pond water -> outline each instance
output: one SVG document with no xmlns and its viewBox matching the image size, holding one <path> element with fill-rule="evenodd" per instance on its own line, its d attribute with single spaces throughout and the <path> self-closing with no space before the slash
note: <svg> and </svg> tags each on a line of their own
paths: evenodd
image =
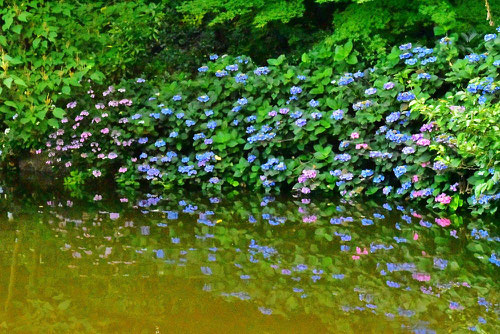
<svg viewBox="0 0 500 334">
<path fill-rule="evenodd" d="M 498 286 L 500 248 L 496 220 L 434 213 L 394 203 L 354 202 L 316 198 L 305 200 L 289 197 L 277 198 L 252 194 L 218 196 L 195 193 L 168 193 L 160 197 L 144 194 L 136 198 L 98 189 L 87 192 L 67 193 L 48 183 L 9 176 L 0 188 L 0 333 L 359 333 L 498 333 L 499 301 Z"/>
</svg>

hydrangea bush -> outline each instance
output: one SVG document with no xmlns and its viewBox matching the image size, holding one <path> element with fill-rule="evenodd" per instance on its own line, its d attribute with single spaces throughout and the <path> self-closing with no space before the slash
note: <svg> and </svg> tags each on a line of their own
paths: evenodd
<svg viewBox="0 0 500 334">
<path fill-rule="evenodd" d="M 44 150 L 48 155 L 47 164 L 69 169 L 68 183 L 86 179 L 97 180 L 107 174 L 113 175 L 121 186 L 137 186 L 143 181 L 151 188 L 166 189 L 181 185 L 197 185 L 206 190 L 218 190 L 228 186 L 272 191 L 292 190 L 301 194 L 336 191 L 346 198 L 361 194 L 423 201 L 437 208 L 455 210 L 466 200 L 479 211 L 495 211 L 499 196 L 498 135 L 498 95 L 499 37 L 489 33 L 475 50 L 457 45 L 457 36 L 444 37 L 432 48 L 408 43 L 394 48 L 371 67 L 357 60 L 360 55 L 349 42 L 341 46 L 324 45 L 304 54 L 299 64 L 290 64 L 284 56 L 268 60 L 268 66 L 257 66 L 250 58 L 211 55 L 208 63 L 200 66 L 196 77 L 156 85 L 143 78 L 124 82 L 101 90 L 91 85 L 84 99 L 69 102 L 60 129 L 49 137 Z"/>
</svg>

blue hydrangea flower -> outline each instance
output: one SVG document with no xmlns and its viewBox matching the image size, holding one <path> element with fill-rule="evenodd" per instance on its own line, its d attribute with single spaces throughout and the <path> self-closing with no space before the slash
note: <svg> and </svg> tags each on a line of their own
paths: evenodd
<svg viewBox="0 0 500 334">
<path fill-rule="evenodd" d="M 315 107 L 319 106 L 319 102 L 313 99 L 312 98 L 309 102 L 309 104 L 311 107 Z"/>
<path fill-rule="evenodd" d="M 338 84 L 340 86 L 345 86 L 353 82 L 354 82 L 354 78 L 353 78 L 350 76 L 344 76 L 340 78 Z"/>
<path fill-rule="evenodd" d="M 417 63 L 417 59 L 413 58 L 412 58 L 405 60 L 405 64 L 408 65 L 415 65 Z"/>
<path fill-rule="evenodd" d="M 207 123 L 207 127 L 208 129 L 212 129 L 212 130 L 216 128 L 217 124 L 217 122 L 215 121 L 211 121 Z"/>
<path fill-rule="evenodd" d="M 394 112 L 392 113 L 386 117 L 386 122 L 388 123 L 392 123 L 397 121 L 401 117 L 401 113 L 399 112 Z"/>
<path fill-rule="evenodd" d="M 440 39 L 440 43 L 444 45 L 450 45 L 452 44 L 452 40 L 448 37 L 444 37 Z"/>
<path fill-rule="evenodd" d="M 361 176 L 365 178 L 370 176 L 374 174 L 374 171 L 369 169 L 366 169 L 361 171 Z"/>
<path fill-rule="evenodd" d="M 352 106 L 355 111 L 363 110 L 368 108 L 369 107 L 373 105 L 372 101 L 370 100 L 366 100 L 364 101 L 360 101 L 356 103 Z"/>
<path fill-rule="evenodd" d="M 296 120 L 295 124 L 300 127 L 303 127 L 305 124 L 306 126 L 307 120 L 302 118 L 297 120 Z"/>
<path fill-rule="evenodd" d="M 408 59 L 412 57 L 413 55 L 413 54 L 409 52 L 405 52 L 407 53 L 400 54 L 399 58 L 402 59 Z"/>
<path fill-rule="evenodd" d="M 354 75 L 353 74 L 354 78 L 360 78 L 364 77 L 364 73 L 360 71 L 357 71 Z"/>
<path fill-rule="evenodd" d="M 465 59 L 469 61 L 469 63 L 472 63 L 479 62 L 481 58 L 480 57 L 480 56 L 474 53 L 468 55 L 467 56 L 466 54 Z"/>
<path fill-rule="evenodd" d="M 410 92 L 402 92 L 398 94 L 397 99 L 398 101 L 407 102 L 411 101 L 416 98 L 414 94 Z"/>
<path fill-rule="evenodd" d="M 159 147 L 157 148 L 164 147 L 166 145 L 165 141 L 160 139 L 161 140 L 157 140 L 155 143 L 155 147 Z"/>
<path fill-rule="evenodd" d="M 312 114 L 311 112 L 311 116 L 314 120 L 318 120 L 322 118 L 322 113 L 318 112 L 313 112 Z"/>
<path fill-rule="evenodd" d="M 368 95 L 372 95 L 376 93 L 377 91 L 377 89 L 375 88 L 369 88 L 365 90 L 365 94 Z"/>
<path fill-rule="evenodd" d="M 489 41 L 497 38 L 497 35 L 493 33 L 494 34 L 486 34 L 484 37 L 484 41 L 488 42 Z"/>
<path fill-rule="evenodd" d="M 346 162 L 350 160 L 351 160 L 351 155 L 346 153 L 342 154 L 339 154 L 335 156 L 334 160 L 339 161 Z"/>
<path fill-rule="evenodd" d="M 204 95 L 200 96 L 196 99 L 200 102 L 204 103 L 209 101 L 210 99 L 208 95 Z"/>
<path fill-rule="evenodd" d="M 424 79 L 428 80 L 431 79 L 431 75 L 427 73 L 419 73 L 417 77 L 417 79 Z"/>
<path fill-rule="evenodd" d="M 258 67 L 255 71 L 254 69 L 254 74 L 258 76 L 263 75 L 267 75 L 270 71 L 268 67 Z"/>
<path fill-rule="evenodd" d="M 240 73 L 235 76 L 235 80 L 237 83 L 241 83 L 245 84 L 247 79 L 248 79 L 248 76 L 246 74 Z"/>
<path fill-rule="evenodd" d="M 224 70 L 218 70 L 215 72 L 215 76 L 219 78 L 220 78 L 224 77 L 228 75 L 228 72 Z"/>
<path fill-rule="evenodd" d="M 401 45 L 400 44 L 399 49 L 403 51 L 406 50 L 410 50 L 412 47 L 412 43 L 408 43 L 406 44 Z"/>
<path fill-rule="evenodd" d="M 302 88 L 297 86 L 293 86 L 290 90 L 290 92 L 292 95 L 296 95 L 301 93 L 302 92 Z"/>
<path fill-rule="evenodd" d="M 407 172 L 407 169 L 405 165 L 401 165 L 403 166 L 398 166 L 393 169 L 395 176 L 398 178 L 403 175 Z"/>
<path fill-rule="evenodd" d="M 342 120 L 344 116 L 344 111 L 340 109 L 333 111 L 333 112 L 331 116 L 332 119 L 338 120 Z"/>
</svg>

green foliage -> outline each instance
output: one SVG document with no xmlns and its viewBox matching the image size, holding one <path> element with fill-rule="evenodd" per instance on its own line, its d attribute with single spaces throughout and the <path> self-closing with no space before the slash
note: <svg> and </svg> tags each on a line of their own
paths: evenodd
<svg viewBox="0 0 500 334">
<path fill-rule="evenodd" d="M 315 188 L 327 192 L 335 189 L 348 198 L 360 194 L 420 200 L 433 207 L 455 211 L 463 206 L 465 197 L 472 193 L 469 188 L 472 166 L 485 175 L 480 194 L 488 196 L 484 208 L 493 213 L 496 209 L 497 184 L 488 169 L 498 170 L 495 137 L 497 128 L 485 125 L 497 123 L 498 79 L 498 37 L 490 35 L 468 55 L 461 52 L 470 49 L 454 36 L 442 39 L 432 48 L 408 44 L 393 48 L 389 54 L 382 54 L 374 67 L 366 67 L 352 40 L 340 45 L 327 41 L 302 56 L 300 64 L 293 64 L 284 55 L 268 60 L 269 67 L 259 67 L 247 57 L 214 56 L 212 61 L 199 68 L 197 77 L 184 76 L 160 85 L 143 79 L 127 80 L 105 89 L 92 84 L 84 89 L 90 93 L 67 108 L 68 117 L 62 125 L 64 130 L 51 135 L 47 144 L 48 163 L 81 170 L 98 178 L 102 172 L 116 177 L 121 185 L 134 188 L 140 178 L 154 188 L 170 189 L 176 186 L 196 185 L 203 189 L 220 191 L 222 187 L 245 187 L 267 191 L 295 190 L 306 194 Z M 469 143 L 491 149 L 486 162 L 474 160 L 475 151 L 467 155 L 454 148 L 468 122 L 454 126 L 452 121 L 432 119 L 426 124 L 427 111 L 449 96 L 453 96 L 462 109 L 480 102 L 483 117 L 478 126 L 484 129 L 483 135 L 467 139 Z M 314 177 L 305 183 L 300 181 L 305 170 L 313 170 Z M 73 145 L 74 138 L 80 138 L 80 144 Z M 450 134 L 435 132 L 448 130 Z"/>
<path fill-rule="evenodd" d="M 157 40 L 158 27 L 163 16 L 156 11 L 157 5 L 141 2 L 123 2 L 104 7 L 104 2 L 36 1 L 22 2 L 6 0 L 0 2 L 0 15 L 2 19 L 0 41 L 1 70 L 0 75 L 0 131 L 10 128 L 3 141 L 11 146 L 10 151 L 29 148 L 39 141 L 41 135 L 58 126 L 58 120 L 64 117 L 64 111 L 54 106 L 58 101 L 66 99 L 80 85 L 84 76 L 98 82 L 109 76 L 120 76 L 141 69 L 153 41 Z"/>
<path fill-rule="evenodd" d="M 1 70 L 0 80 L 3 84 L 0 88 L 0 114 L 1 130 L 5 130 L 5 126 L 9 127 L 8 142 L 16 143 L 17 147 L 30 146 L 36 141 L 39 135 L 45 133 L 50 126 L 57 126 L 57 119 L 62 117 L 62 109 L 55 108 L 54 104 L 60 96 L 56 93 L 70 94 L 72 87 L 80 86 L 79 81 L 91 68 L 90 63 L 79 58 L 77 48 L 69 42 L 61 41 L 60 23 L 64 23 L 66 17 L 70 17 L 71 13 L 70 8 L 56 3 L 33 2 L 16 4 L 18 2 L 2 1 L 0 13 L 3 22 L 0 40 Z"/>
<path fill-rule="evenodd" d="M 439 100 L 436 105 L 429 105 L 415 104 L 416 109 L 437 125 L 438 129 L 437 136 L 442 138 L 453 137 L 449 144 L 439 143 L 430 147 L 438 153 L 437 161 L 442 161 L 456 169 L 462 176 L 462 188 L 470 187 L 473 195 L 470 202 L 476 204 L 489 195 L 499 191 L 500 172 L 498 170 L 498 164 L 500 160 L 500 142 L 497 137 L 500 132 L 500 108 L 498 103 L 488 107 L 478 103 L 477 97 L 464 92 L 460 92 L 455 95 L 448 96 L 445 100 Z M 481 213 L 490 206 L 485 205 L 477 210 Z M 448 180 L 437 180 L 444 183 Z M 465 192 L 469 189 L 461 189 Z"/>
<path fill-rule="evenodd" d="M 259 61 L 266 50 L 261 48 L 263 43 L 267 48 L 267 57 L 278 46 L 277 52 L 291 51 L 295 55 L 305 43 L 310 45 L 322 40 L 329 34 L 334 43 L 344 42 L 349 39 L 354 40 L 366 59 L 374 59 L 376 55 L 391 46 L 409 40 L 425 43 L 435 36 L 444 35 L 447 31 L 468 32 L 474 29 L 483 34 L 489 30 L 488 21 L 484 20 L 487 12 L 483 1 L 473 1 L 461 0 L 452 2 L 448 0 L 420 0 L 416 1 L 382 0 L 355 1 L 321 0 L 268 1 L 256 0 L 245 1 L 241 0 L 210 1 L 197 0 L 186 0 L 177 9 L 184 14 L 184 20 L 192 25 L 202 26 L 206 25 L 219 29 L 225 25 L 231 31 L 237 31 L 243 26 L 253 27 L 258 29 L 247 29 L 251 34 L 254 41 L 248 40 L 237 45 L 227 45 L 231 53 L 248 54 Z M 285 40 L 285 44 L 267 43 L 263 38 L 269 34 L 276 35 Z M 500 17 L 500 6 L 491 5 L 491 14 L 494 19 Z M 246 38 L 242 32 L 240 38 Z M 250 43 L 253 47 L 246 49 Z"/>
<path fill-rule="evenodd" d="M 474 29 L 480 33 L 485 33 L 491 29 L 483 18 L 487 16 L 483 1 L 471 1 L 463 0 L 453 4 L 447 0 L 427 0 L 411 1 L 389 0 L 374 0 L 358 4 L 351 4 L 344 10 L 334 13 L 333 24 L 334 30 L 331 37 L 335 43 L 351 39 L 357 42 L 365 58 L 373 59 L 379 53 L 384 52 L 393 45 L 409 41 L 419 41 L 424 43 L 435 36 L 443 35 L 450 30 L 457 33 L 468 32 Z M 492 7 L 494 17 L 500 17 L 500 6 Z"/>
<path fill-rule="evenodd" d="M 119 78 L 137 76 L 143 73 L 160 78 L 166 72 L 191 71 L 204 55 L 211 53 L 247 54 L 259 62 L 286 52 L 290 61 L 295 61 L 314 44 L 343 44 L 352 39 L 363 59 L 373 60 L 375 55 L 384 51 L 389 46 L 409 39 L 425 41 L 437 34 L 443 34 L 447 31 L 464 32 L 476 29 L 479 33 L 486 31 L 485 8 L 481 1 L 460 1 L 451 5 L 447 0 L 421 0 L 416 2 L 372 0 L 366 1 L 296 0 L 292 1 L 230 0 L 155 1 L 151 0 L 110 2 L 98 1 L 28 1 L 2 0 L 0 12 L 0 66 L 0 132 L 10 129 L 0 140 L 12 150 L 29 149 L 63 117 L 62 109 L 55 108 L 71 94 L 85 76 L 98 83 L 108 78 L 116 82 Z M 492 3 L 491 12 L 493 18 L 499 17 L 500 9 Z M 350 58 L 351 64 L 359 59 Z"/>
</svg>

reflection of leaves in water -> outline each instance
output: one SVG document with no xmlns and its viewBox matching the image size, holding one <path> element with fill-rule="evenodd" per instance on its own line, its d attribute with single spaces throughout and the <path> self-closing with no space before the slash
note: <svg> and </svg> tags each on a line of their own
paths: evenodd
<svg viewBox="0 0 500 334">
<path fill-rule="evenodd" d="M 487 260 L 498 248 L 498 238 L 471 239 L 470 230 L 478 227 L 489 231 L 489 236 L 495 235 L 495 227 L 468 217 L 450 217 L 452 225 L 444 228 L 435 223 L 436 215 L 393 206 L 382 207 L 374 203 L 332 203 L 317 201 L 307 204 L 285 200 L 278 201 L 253 197 L 224 199 L 221 204 L 211 204 L 205 199 L 193 196 L 180 206 L 180 199 L 173 195 L 154 205 L 147 204 L 136 210 L 112 208 L 99 211 L 94 207 L 75 205 L 71 208 L 59 208 L 57 203 L 66 203 L 61 199 L 25 220 L 21 261 L 23 266 L 31 267 L 33 260 L 30 250 L 44 241 L 40 257 L 43 262 L 37 289 L 32 288 L 30 300 L 17 299 L 16 312 L 23 316 L 12 326 L 22 332 L 23 323 L 32 325 L 37 322 L 48 328 L 80 326 L 86 321 L 101 333 L 118 321 L 115 315 L 127 313 L 139 323 L 145 313 L 156 317 L 167 312 L 190 312 L 175 300 L 188 296 L 193 297 L 192 310 L 203 290 L 213 297 L 236 303 L 246 303 L 259 314 L 292 318 L 305 314 L 315 315 L 331 332 L 386 332 L 403 326 L 408 330 L 429 329 L 458 331 L 475 325 L 488 331 L 496 322 L 494 306 L 487 308 L 478 303 L 483 298 L 492 305 L 499 303 L 495 291 L 498 268 Z M 13 225 L 4 224 L 6 231 L 0 234 L 0 252 L 11 252 Z M 457 230 L 457 239 L 449 234 L 458 218 L 470 226 Z M 121 212 L 118 219 L 110 221 L 110 212 Z M 318 217 L 313 223 L 304 223 L 303 217 Z M 370 219 L 374 224 L 363 226 L 362 219 Z M 478 324 L 478 315 L 486 319 L 486 324 Z M 92 313 L 100 315 L 99 322 Z M 71 289 L 80 284 L 76 292 Z M 176 292 L 174 282 L 180 287 Z"/>
</svg>

